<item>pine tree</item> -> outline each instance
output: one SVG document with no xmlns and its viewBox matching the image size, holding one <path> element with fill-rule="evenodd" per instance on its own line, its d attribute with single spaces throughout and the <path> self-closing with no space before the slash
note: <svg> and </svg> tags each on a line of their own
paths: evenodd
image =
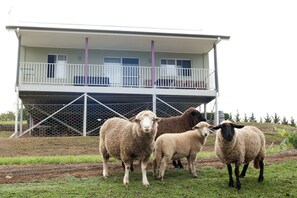
<svg viewBox="0 0 297 198">
<path fill-rule="evenodd" d="M 237 113 L 235 117 L 235 122 L 240 122 L 241 121 L 240 116 L 238 110 Z"/>
<path fill-rule="evenodd" d="M 273 117 L 272 116 L 273 123 L 278 124 L 279 124 L 280 121 L 280 117 L 275 113 Z"/>
<path fill-rule="evenodd" d="M 249 122 L 257 122 L 256 117 L 255 119 L 254 113 L 252 113 L 250 119 L 249 117 Z"/>
<path fill-rule="evenodd" d="M 248 122 L 248 119 L 246 114 L 244 114 L 244 122 Z"/>
<path fill-rule="evenodd" d="M 271 121 L 272 121 L 270 116 L 269 116 L 267 112 L 266 117 L 264 117 L 264 122 L 267 123 L 271 123 Z"/>
<path fill-rule="evenodd" d="M 287 119 L 285 118 L 287 117 L 283 117 L 282 122 L 281 120 L 281 124 L 286 125 L 290 124 L 289 123 Z"/>
<path fill-rule="evenodd" d="M 291 126 L 295 127 L 296 125 L 296 123 L 293 117 L 291 117 L 290 124 Z"/>
</svg>

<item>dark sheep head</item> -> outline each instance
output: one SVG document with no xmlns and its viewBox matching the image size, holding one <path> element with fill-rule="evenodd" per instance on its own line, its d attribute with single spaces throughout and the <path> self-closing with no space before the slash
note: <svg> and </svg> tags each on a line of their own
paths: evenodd
<svg viewBox="0 0 297 198">
<path fill-rule="evenodd" d="M 195 126 L 197 124 L 202 121 L 206 121 L 206 120 L 202 114 L 195 108 L 194 107 L 190 107 L 190 108 L 186 110 L 183 114 L 183 116 L 186 116 L 190 118 L 188 119 L 190 119 L 192 123 L 191 124 L 192 126 L 191 127 Z"/>
<path fill-rule="evenodd" d="M 221 124 L 214 127 L 213 128 L 214 130 L 221 129 L 221 133 L 223 138 L 227 141 L 231 141 L 232 140 L 235 133 L 235 130 L 233 129 L 237 128 L 239 129 L 245 127 L 242 125 L 238 125 L 229 121 L 225 121 L 221 123 Z"/>
</svg>

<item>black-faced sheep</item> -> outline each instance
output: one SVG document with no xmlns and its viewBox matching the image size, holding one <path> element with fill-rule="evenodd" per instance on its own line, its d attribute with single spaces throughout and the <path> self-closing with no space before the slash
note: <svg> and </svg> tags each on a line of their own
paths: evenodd
<svg viewBox="0 0 297 198">
<path fill-rule="evenodd" d="M 266 155 L 265 144 L 265 137 L 263 133 L 257 128 L 253 126 L 246 126 L 238 125 L 229 121 L 224 121 L 219 125 L 212 128 L 218 130 L 216 136 L 215 147 L 215 151 L 217 156 L 223 163 L 227 164 L 228 171 L 229 175 L 229 187 L 234 187 L 234 182 L 232 176 L 232 168 L 231 164 L 234 163 L 235 165 L 236 187 L 237 189 L 241 189 L 241 184 L 239 178 L 245 176 L 249 163 L 254 159 L 254 166 L 256 169 L 260 167 L 260 173 L 258 179 L 261 183 L 264 179 L 263 172 L 264 174 L 264 163 L 263 161 Z M 239 176 L 239 165 L 244 164 L 243 170 Z"/>
<path fill-rule="evenodd" d="M 172 160 L 178 160 L 182 158 L 186 157 L 188 161 L 188 167 L 190 172 L 194 178 L 197 177 L 195 164 L 196 160 L 197 153 L 200 152 L 203 146 L 206 142 L 207 138 L 209 135 L 211 126 L 206 122 L 200 122 L 191 130 L 181 133 L 169 134 L 171 133 L 164 134 L 158 137 L 155 143 L 155 147 L 154 154 L 155 158 L 153 162 L 153 172 L 155 177 L 163 180 L 164 175 L 167 164 Z M 159 173 L 157 176 L 157 170 L 159 167 Z"/>
<path fill-rule="evenodd" d="M 125 166 L 125 174 L 123 180 L 124 185 L 128 186 L 129 182 L 129 178 L 130 164 L 135 160 L 141 161 L 142 178 L 142 182 L 144 186 L 149 186 L 146 174 L 146 166 L 153 149 L 155 137 L 156 136 L 158 123 L 160 120 L 153 112 L 149 111 L 143 111 L 138 113 L 133 121 L 133 122 L 120 118 L 111 118 L 105 121 L 100 130 L 100 137 L 99 148 L 101 153 L 103 157 L 103 177 L 108 177 L 108 171 L 107 162 L 110 156 L 112 156 L 123 161 Z"/>
</svg>

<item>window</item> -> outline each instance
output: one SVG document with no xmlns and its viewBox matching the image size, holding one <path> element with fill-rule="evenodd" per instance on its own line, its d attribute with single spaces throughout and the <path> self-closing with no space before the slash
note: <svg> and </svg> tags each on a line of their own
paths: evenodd
<svg viewBox="0 0 297 198">
<path fill-rule="evenodd" d="M 191 76 L 191 60 L 177 59 L 161 59 L 161 75 L 164 76 Z"/>
<path fill-rule="evenodd" d="M 65 55 L 48 55 L 48 63 L 47 74 L 47 78 L 66 78 L 66 72 L 67 56 Z"/>
<path fill-rule="evenodd" d="M 105 64 L 104 70 L 105 76 L 109 77 L 111 83 L 119 85 L 133 86 L 137 86 L 139 83 L 139 59 L 137 58 L 123 58 L 107 57 L 105 58 L 104 59 L 104 66 Z"/>
</svg>

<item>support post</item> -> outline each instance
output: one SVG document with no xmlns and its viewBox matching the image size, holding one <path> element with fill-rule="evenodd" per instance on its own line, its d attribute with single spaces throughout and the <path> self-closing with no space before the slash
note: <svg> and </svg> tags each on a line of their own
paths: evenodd
<svg viewBox="0 0 297 198">
<path fill-rule="evenodd" d="M 87 128 L 87 93 L 85 93 L 84 96 L 84 107 L 83 122 L 83 136 L 86 136 Z"/>
<path fill-rule="evenodd" d="M 15 129 L 14 134 L 10 137 L 19 137 L 20 133 L 19 135 L 18 128 L 18 122 L 19 106 L 19 90 L 17 85 L 16 87 L 16 106 L 15 121 Z"/>
<path fill-rule="evenodd" d="M 219 115 L 218 111 L 219 107 L 218 103 L 219 91 L 219 87 L 218 72 L 217 55 L 217 53 L 216 44 L 213 45 L 214 53 L 214 60 L 215 76 L 215 84 L 216 88 L 215 105 L 214 122 L 215 125 L 218 125 L 219 123 Z M 220 38 L 217 39 L 220 40 Z"/>
<path fill-rule="evenodd" d="M 21 106 L 20 111 L 21 109 L 20 113 L 20 117 L 19 128 L 19 132 L 18 136 L 22 134 L 23 130 L 22 125 L 23 127 L 23 104 L 21 100 Z"/>
<path fill-rule="evenodd" d="M 207 114 L 206 103 L 204 103 L 204 116 L 207 121 Z"/>
<path fill-rule="evenodd" d="M 151 44 L 151 54 L 152 70 L 152 77 L 153 93 L 153 98 L 152 96 L 153 102 L 152 100 L 153 104 L 153 111 L 156 115 L 156 99 L 157 101 L 156 92 L 155 76 L 155 51 L 154 42 L 152 39 Z"/>
<path fill-rule="evenodd" d="M 17 28 L 16 33 L 16 34 L 18 38 L 18 46 L 17 63 L 16 80 L 15 88 L 16 96 L 16 105 L 15 122 L 15 129 L 14 134 L 10 137 L 17 137 L 19 136 L 18 131 L 18 122 L 19 106 L 19 80 L 20 64 L 20 58 L 21 42 L 21 37 L 20 33 L 19 28 Z"/>
<path fill-rule="evenodd" d="M 85 59 L 84 74 L 84 85 L 87 86 L 88 84 L 88 77 L 89 75 L 88 72 L 89 74 L 88 69 L 88 46 L 89 48 L 88 43 L 88 37 L 86 37 L 85 40 Z"/>
</svg>

